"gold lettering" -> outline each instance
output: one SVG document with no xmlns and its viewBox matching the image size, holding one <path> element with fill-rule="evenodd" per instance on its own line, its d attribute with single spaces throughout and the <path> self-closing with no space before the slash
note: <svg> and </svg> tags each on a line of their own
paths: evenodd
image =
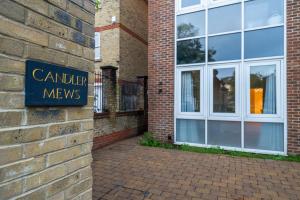
<svg viewBox="0 0 300 200">
<path fill-rule="evenodd" d="M 73 99 L 74 91 L 74 89 L 72 92 L 69 90 L 64 89 L 64 95 L 67 100 L 70 96 L 70 99 Z"/>
<path fill-rule="evenodd" d="M 57 88 L 56 91 L 56 99 L 63 99 L 62 95 L 61 97 L 62 93 L 62 88 Z"/>
<path fill-rule="evenodd" d="M 51 79 L 54 84 L 54 81 L 55 83 L 54 78 L 52 74 L 52 72 L 49 72 L 46 77 L 44 81 L 45 82 L 47 82 L 49 78 L 50 79 Z"/>
<path fill-rule="evenodd" d="M 37 81 L 43 81 L 43 79 L 42 78 L 38 78 L 36 77 L 36 73 L 39 71 L 43 72 L 43 70 L 38 68 L 37 68 L 33 70 L 32 74 L 33 78 Z"/>
<path fill-rule="evenodd" d="M 57 72 L 55 78 L 56 76 L 55 81 L 55 83 L 58 83 L 59 79 L 62 84 L 63 82 L 62 76 L 60 76 Z"/>
<path fill-rule="evenodd" d="M 75 99 L 78 99 L 76 100 L 80 99 L 80 90 L 75 90 Z"/>
<path fill-rule="evenodd" d="M 50 93 L 47 88 L 44 89 L 44 93 L 43 97 L 44 99 L 47 98 L 51 98 L 55 99 L 55 91 L 53 88 Z"/>
<path fill-rule="evenodd" d="M 83 77 L 83 81 L 82 81 L 84 86 L 88 85 L 87 84 L 87 78 L 85 77 Z"/>
<path fill-rule="evenodd" d="M 65 81 L 65 85 L 66 83 L 67 85 L 71 83 L 72 83 L 71 75 L 69 74 L 64 74 L 65 78 L 64 77 Z M 68 75 L 70 76 L 69 80 L 67 79 Z"/>
</svg>

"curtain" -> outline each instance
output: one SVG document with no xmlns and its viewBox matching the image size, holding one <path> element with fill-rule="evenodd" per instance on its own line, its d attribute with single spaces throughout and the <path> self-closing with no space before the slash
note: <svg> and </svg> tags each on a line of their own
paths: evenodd
<svg viewBox="0 0 300 200">
<path fill-rule="evenodd" d="M 264 104 L 263 113 L 266 114 L 276 114 L 276 78 L 275 73 L 272 73 L 271 75 L 266 78 L 266 82 L 265 95 Z"/>
<path fill-rule="evenodd" d="M 182 82 L 181 95 L 181 111 L 184 112 L 194 112 L 195 110 L 195 103 L 193 88 L 194 82 L 193 84 L 192 72 L 183 72 L 181 82 Z"/>
<path fill-rule="evenodd" d="M 184 142 L 195 143 L 204 144 L 205 142 L 205 122 L 200 120 L 180 119 L 178 119 L 177 122 L 177 136 L 176 140 L 179 142 Z"/>
<path fill-rule="evenodd" d="M 262 123 L 260 127 L 258 146 L 259 149 L 268 150 L 279 151 L 283 151 L 283 126 L 282 124 L 268 123 Z"/>
</svg>

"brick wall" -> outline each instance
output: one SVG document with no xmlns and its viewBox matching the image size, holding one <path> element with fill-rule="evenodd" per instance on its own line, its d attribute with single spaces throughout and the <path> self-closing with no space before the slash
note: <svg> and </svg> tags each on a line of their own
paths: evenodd
<svg viewBox="0 0 300 200">
<path fill-rule="evenodd" d="M 300 5 L 300 1 L 294 0 L 288 0 L 287 3 L 287 48 L 287 79 L 288 101 L 288 152 L 294 154 L 300 154 L 300 49 L 300 19 L 299 15 Z"/>
<path fill-rule="evenodd" d="M 88 0 L 0 0 L 0 7 L 0 199 L 51 199 L 55 200 L 62 199 L 92 199 L 91 152 L 93 133 L 93 87 L 94 55 L 93 51 L 94 41 L 94 3 Z M 89 72 L 89 105 L 84 107 L 57 107 L 29 108 L 24 106 L 24 83 L 25 63 L 26 59 L 34 59 L 63 66 L 69 66 Z"/>
<path fill-rule="evenodd" d="M 168 135 L 173 135 L 173 124 L 174 102 L 174 20 L 175 0 L 169 0 L 159 1 L 153 0 L 149 0 L 148 3 L 149 8 L 148 9 L 149 14 L 148 18 L 149 26 L 149 35 L 148 39 L 149 43 L 148 52 L 148 67 L 149 85 L 148 83 L 149 109 L 148 115 L 149 117 L 149 131 L 153 132 L 158 139 L 165 141 L 168 139 Z"/>
</svg>

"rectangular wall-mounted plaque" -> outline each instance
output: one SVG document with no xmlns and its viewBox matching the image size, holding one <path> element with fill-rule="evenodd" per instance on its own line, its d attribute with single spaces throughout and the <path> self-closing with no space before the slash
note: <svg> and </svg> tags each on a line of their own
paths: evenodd
<svg viewBox="0 0 300 200">
<path fill-rule="evenodd" d="M 27 60 L 26 63 L 25 88 L 25 105 L 28 106 L 83 106 L 87 104 L 88 92 L 88 72 L 86 72 L 69 68 L 31 60 Z"/>
</svg>

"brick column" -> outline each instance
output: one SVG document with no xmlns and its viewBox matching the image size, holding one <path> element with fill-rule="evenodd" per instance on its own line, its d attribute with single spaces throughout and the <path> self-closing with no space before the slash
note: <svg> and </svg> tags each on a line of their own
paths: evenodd
<svg viewBox="0 0 300 200">
<path fill-rule="evenodd" d="M 300 1 L 294 0 L 288 0 L 287 3 L 287 92 L 288 100 L 287 104 L 288 114 L 288 153 L 293 154 L 300 154 L 300 50 L 299 52 L 300 44 L 300 20 L 299 15 L 300 5 Z"/>
<path fill-rule="evenodd" d="M 155 137 L 163 141 L 168 141 L 168 136 L 174 133 L 173 115 L 174 111 L 174 36 L 174 24 L 175 0 L 165 0 L 161 1 L 155 0 L 149 0 L 148 5 L 149 38 L 148 59 L 149 63 L 148 70 L 148 98 L 149 104 L 148 121 L 149 131 L 154 133 Z"/>
<path fill-rule="evenodd" d="M 34 199 L 38 200 L 75 199 L 92 199 L 92 175 L 91 164 L 92 158 L 91 153 L 93 133 L 93 108 L 94 36 L 94 20 L 95 6 L 93 0 L 0 0 L 0 199 Z M 89 73 L 89 102 L 87 106 L 81 107 L 24 107 L 24 86 L 25 60 L 37 60 L 65 67 L 69 66 Z"/>
</svg>

